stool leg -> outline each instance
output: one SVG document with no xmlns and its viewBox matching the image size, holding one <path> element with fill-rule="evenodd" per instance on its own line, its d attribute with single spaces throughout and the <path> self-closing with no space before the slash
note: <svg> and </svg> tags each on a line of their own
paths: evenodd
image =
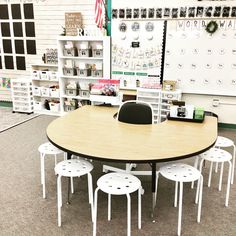
<svg viewBox="0 0 236 236">
<path fill-rule="evenodd" d="M 74 186 L 73 181 L 73 177 L 70 177 L 71 191 L 72 195 L 74 192 Z"/>
<path fill-rule="evenodd" d="M 213 162 L 211 162 L 210 167 L 210 169 L 208 181 L 208 186 L 209 188 L 211 184 L 212 170 L 213 166 Z"/>
<path fill-rule="evenodd" d="M 175 194 L 174 203 L 174 207 L 177 207 L 178 195 L 178 183 L 176 180 L 175 185 Z"/>
<path fill-rule="evenodd" d="M 218 171 L 218 162 L 216 162 L 215 169 L 215 173 L 219 172 Z"/>
<path fill-rule="evenodd" d="M 56 167 L 57 161 L 57 155 L 55 154 L 54 153 L 55 165 Z"/>
<path fill-rule="evenodd" d="M 199 198 L 198 207 L 198 211 L 197 222 L 200 223 L 201 215 L 202 200 L 202 196 L 203 184 L 203 177 L 201 174 L 199 181 L 200 181 L 200 185 Z"/>
<path fill-rule="evenodd" d="M 224 162 L 222 162 L 221 165 L 221 170 L 220 174 L 219 185 L 218 190 L 221 191 L 222 185 L 223 172 L 224 166 Z"/>
<path fill-rule="evenodd" d="M 181 232 L 181 228 L 182 214 L 182 205 L 183 189 L 183 182 L 179 182 L 180 187 L 179 192 L 179 204 L 178 219 L 178 236 L 180 236 Z"/>
<path fill-rule="evenodd" d="M 194 166 L 197 170 L 198 168 L 199 156 L 197 156 L 195 157 Z M 192 190 L 194 186 L 194 181 L 192 181 L 191 186 Z"/>
<path fill-rule="evenodd" d="M 93 215 L 93 211 L 94 213 L 93 208 L 93 190 L 92 181 L 92 177 L 91 173 L 89 173 L 87 174 L 88 180 L 88 190 L 89 202 L 91 206 L 91 212 L 92 222 L 94 218 Z"/>
<path fill-rule="evenodd" d="M 45 179 L 45 155 L 44 153 L 40 153 L 40 157 L 41 169 L 41 183 L 43 186 L 43 198 L 46 198 Z"/>
<path fill-rule="evenodd" d="M 234 181 L 234 177 L 235 165 L 235 154 L 236 150 L 235 149 L 235 145 L 233 145 L 233 158 L 232 162 L 233 160 L 232 165 L 232 174 L 231 179 L 231 183 L 232 185 Z"/>
<path fill-rule="evenodd" d="M 200 163 L 199 169 L 201 174 L 202 174 L 202 168 L 204 160 L 203 158 Z M 199 192 L 197 191 L 195 201 L 195 203 L 198 203 L 199 201 Z M 203 178 L 202 180 L 202 186 L 203 184 Z M 198 180 L 198 183 L 200 186 L 199 182 Z M 200 189 L 196 189 L 198 190 Z"/>
<path fill-rule="evenodd" d="M 93 222 L 93 236 L 96 236 L 96 231 L 97 217 L 97 202 L 98 192 L 99 188 L 97 187 L 94 194 L 94 207 Z"/>
<path fill-rule="evenodd" d="M 197 187 L 195 199 L 195 204 L 198 204 L 199 198 L 199 194 L 200 190 L 199 192 L 200 188 L 200 183 L 201 185 L 200 180 L 199 178 L 197 185 Z"/>
<path fill-rule="evenodd" d="M 140 188 L 138 190 L 138 228 L 141 229 L 141 198 L 142 186 L 140 186 Z"/>
<path fill-rule="evenodd" d="M 108 194 L 108 221 L 112 220 L 111 219 L 111 194 Z"/>
<path fill-rule="evenodd" d="M 128 194 L 126 194 L 127 198 L 127 236 L 131 236 L 131 202 L 130 195 Z"/>
<path fill-rule="evenodd" d="M 225 205 L 227 208 L 229 199 L 230 187 L 231 174 L 232 170 L 232 165 L 230 161 L 228 161 L 229 167 L 228 178 L 227 185 L 226 198 Z"/>
<path fill-rule="evenodd" d="M 62 176 L 58 175 L 57 182 L 57 190 L 58 206 L 58 225 L 60 228 L 61 224 L 61 215 L 62 199 L 61 184 L 61 177 Z"/>
</svg>

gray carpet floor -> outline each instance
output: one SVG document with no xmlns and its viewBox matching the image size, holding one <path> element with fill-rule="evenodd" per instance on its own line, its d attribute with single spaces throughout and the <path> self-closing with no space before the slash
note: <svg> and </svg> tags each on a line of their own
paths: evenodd
<svg viewBox="0 0 236 236">
<path fill-rule="evenodd" d="M 40 163 L 39 159 L 38 146 L 47 141 L 45 130 L 47 126 L 55 117 L 45 116 L 40 116 L 11 129 L 5 131 L 0 134 L 0 156 L 1 160 L 0 169 L 0 236 L 11 236 L 18 235 L 22 236 L 61 235 L 77 235 L 88 236 L 92 235 L 92 226 L 88 201 L 87 186 L 87 177 L 82 177 L 75 180 L 75 192 L 72 196 L 70 205 L 66 205 L 67 180 L 63 178 L 63 189 L 62 228 L 57 227 L 56 177 L 53 170 L 54 166 L 54 162 L 53 158 L 47 158 L 46 163 L 46 183 L 47 199 L 42 199 L 42 189 L 40 183 Z M 222 190 L 220 193 L 217 189 L 218 179 L 218 175 L 213 174 L 212 188 L 207 188 L 207 175 L 209 168 L 207 164 L 203 173 L 205 178 L 204 183 L 202 213 L 201 224 L 196 223 L 197 211 L 197 207 L 194 203 L 195 191 L 190 188 L 190 184 L 184 184 L 184 190 L 182 232 L 182 236 L 225 236 L 236 236 L 236 183 L 232 185 L 230 194 L 229 207 L 225 208 L 224 204 L 226 185 L 226 175 L 227 165 L 225 165 L 225 171 Z M 177 235 L 177 208 L 173 208 L 174 188 L 174 183 L 166 180 L 160 177 L 157 205 L 155 212 L 155 223 L 150 219 L 151 199 L 151 194 L 150 177 L 140 177 L 145 193 L 142 198 L 142 229 L 138 231 L 137 224 L 137 193 L 132 194 L 132 235 L 145 235 L 152 236 L 157 235 L 168 236 Z M 98 217 L 97 236 L 126 235 L 126 201 L 125 197 L 119 196 L 112 197 L 112 219 L 109 223 L 107 220 L 107 196 L 100 192 L 98 202 Z M 94 184 L 96 187 L 96 181 L 102 174 L 102 163 L 97 161 L 93 161 L 94 169 L 92 172 Z M 220 129 L 219 133 L 236 141 L 236 130 Z M 149 169 L 149 165 L 138 165 L 137 169 Z M 193 163 L 193 158 L 181 161 L 187 163 Z"/>
<path fill-rule="evenodd" d="M 16 113 L 11 112 L 13 111 L 12 107 L 0 107 L 0 132 L 4 132 L 3 131 L 8 129 L 16 125 L 20 124 L 33 118 L 39 115 L 35 114 L 30 114 L 15 112 Z"/>
</svg>

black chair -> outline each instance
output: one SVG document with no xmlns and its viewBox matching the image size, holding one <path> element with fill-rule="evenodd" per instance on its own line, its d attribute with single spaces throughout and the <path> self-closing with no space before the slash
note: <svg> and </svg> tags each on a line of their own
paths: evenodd
<svg viewBox="0 0 236 236">
<path fill-rule="evenodd" d="M 120 106 L 117 117 L 118 121 L 126 123 L 135 124 L 152 124 L 153 122 L 153 111 L 151 105 L 147 103 L 134 100 L 130 100 L 125 102 Z"/>
<path fill-rule="evenodd" d="M 130 100 L 125 102 L 119 107 L 119 109 L 117 115 L 117 119 L 120 123 L 121 122 L 138 125 L 142 125 L 153 124 L 153 111 L 152 106 L 148 103 L 141 101 L 134 100 Z M 136 164 L 133 163 L 129 164 L 126 164 L 126 168 L 125 170 L 110 166 L 104 165 L 103 166 L 103 172 L 107 172 L 108 170 L 112 171 L 125 172 L 130 172 L 132 168 L 136 167 Z M 134 175 L 150 175 L 150 172 L 144 171 L 135 171 Z"/>
</svg>

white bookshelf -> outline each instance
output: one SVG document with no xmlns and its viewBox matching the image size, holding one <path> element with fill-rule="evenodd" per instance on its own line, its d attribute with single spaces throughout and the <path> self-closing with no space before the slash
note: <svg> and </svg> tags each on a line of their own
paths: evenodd
<svg viewBox="0 0 236 236">
<path fill-rule="evenodd" d="M 60 108 L 63 113 L 65 110 L 65 101 L 69 99 L 73 99 L 80 103 L 94 101 L 94 96 L 89 94 L 86 96 L 81 95 L 80 90 L 86 90 L 89 88 L 89 84 L 99 82 L 100 79 L 110 79 L 110 37 L 106 36 L 101 37 L 79 36 L 60 36 L 58 39 L 58 67 L 60 90 Z M 67 86 L 70 82 L 74 82 L 77 84 L 77 88 L 76 94 L 71 95 L 71 96 L 66 93 Z M 80 75 L 81 65 L 85 65 L 87 69 L 88 68 L 99 68 L 99 75 L 96 74 L 96 70 L 89 70 L 88 74 Z M 104 100 L 104 102 L 108 99 L 107 96 L 101 96 L 98 98 L 96 97 L 99 101 Z M 93 50 L 101 50 L 101 55 L 96 55 Z M 69 52 L 65 45 L 74 45 Z M 83 52 L 88 55 L 80 56 Z M 71 55 L 67 55 L 71 53 Z"/>
<path fill-rule="evenodd" d="M 59 88 L 58 69 L 58 65 L 56 64 L 32 64 L 31 67 L 32 89 L 33 98 L 34 106 L 34 113 L 50 115 L 61 115 L 60 106 L 60 92 Z M 48 106 L 44 104 L 48 103 Z"/>
</svg>

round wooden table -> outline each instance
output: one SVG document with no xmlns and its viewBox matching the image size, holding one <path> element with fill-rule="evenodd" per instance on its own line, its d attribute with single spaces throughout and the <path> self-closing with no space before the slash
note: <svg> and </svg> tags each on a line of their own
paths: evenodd
<svg viewBox="0 0 236 236">
<path fill-rule="evenodd" d="M 217 117 L 206 116 L 203 123 L 184 122 L 167 120 L 159 124 L 151 125 L 135 125 L 120 122 L 113 118 L 119 108 L 96 106 L 84 106 L 51 122 L 47 128 L 47 136 L 51 143 L 65 151 L 70 155 L 74 154 L 83 157 L 105 161 L 109 161 L 131 163 L 149 163 L 152 167 L 152 192 L 155 193 L 156 166 L 156 162 L 176 160 L 194 156 L 203 152 L 213 146 L 217 138 Z"/>
</svg>

